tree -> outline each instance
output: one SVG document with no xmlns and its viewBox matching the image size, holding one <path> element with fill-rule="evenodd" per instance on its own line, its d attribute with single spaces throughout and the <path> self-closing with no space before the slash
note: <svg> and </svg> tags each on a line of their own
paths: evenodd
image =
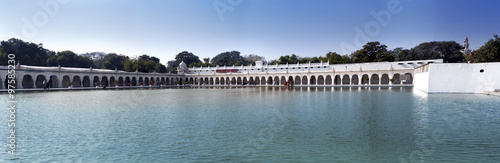
<svg viewBox="0 0 500 163">
<path fill-rule="evenodd" d="M 352 55 L 353 62 L 357 63 L 370 62 L 390 61 L 394 61 L 394 56 L 390 55 L 392 54 L 387 53 L 387 46 L 378 42 L 369 42 L 364 45 L 362 49 L 355 51 Z"/>
<path fill-rule="evenodd" d="M 24 65 L 28 65 L 45 66 L 47 60 L 49 56 L 54 55 L 54 52 L 48 50 L 43 48 L 41 44 L 36 44 L 22 41 L 21 39 L 12 38 L 7 41 L 2 41 L 0 44 L 0 52 L 3 56 L 0 60 L 0 65 L 7 65 L 7 59 L 6 55 L 11 54 L 16 54 L 16 60 L 21 62 L 20 63 Z"/>
<path fill-rule="evenodd" d="M 463 55 L 460 51 L 462 48 L 459 44 L 454 41 L 431 41 L 433 42 L 429 42 L 423 43 L 413 48 L 410 52 L 410 56 L 405 59 L 410 60 L 419 60 L 438 59 L 442 58 L 444 62 L 453 62 L 451 63 L 459 62 L 463 62 L 465 59 Z"/>
<path fill-rule="evenodd" d="M 192 63 L 201 63 L 199 57 L 190 52 L 184 51 L 176 55 L 175 59 L 175 63 L 174 61 L 173 66 L 175 70 L 182 61 L 186 63 L 186 65 L 190 65 Z"/>
<path fill-rule="evenodd" d="M 104 62 L 102 64 L 101 68 L 106 69 L 117 69 L 122 70 L 124 69 L 124 65 L 125 61 L 129 59 L 127 56 L 119 55 L 118 55 L 114 53 L 109 53 L 111 54 L 107 54 L 105 58 L 106 58 Z"/>
<path fill-rule="evenodd" d="M 477 50 L 467 56 L 467 60 L 471 62 L 500 62 L 500 38 L 498 35 L 494 35 L 494 39 L 491 39 L 488 41 L 481 47 Z"/>
<path fill-rule="evenodd" d="M 56 53 L 58 54 L 50 56 L 51 57 L 46 60 L 46 64 L 50 66 L 60 66 L 58 65 L 65 67 L 78 67 L 82 68 L 95 67 L 90 59 L 86 57 L 80 56 L 75 53 L 71 51 L 62 51 Z"/>
<path fill-rule="evenodd" d="M 237 66 L 242 65 L 246 65 L 250 64 L 240 55 L 240 52 L 236 51 L 232 51 L 228 52 L 224 52 L 219 54 L 212 58 L 211 62 L 213 67 L 214 66 L 218 65 L 221 66 L 228 65 L 226 66 L 235 65 Z"/>
<path fill-rule="evenodd" d="M 243 57 L 247 63 L 249 63 L 253 65 L 255 64 L 255 61 L 261 61 L 266 62 L 266 61 L 265 57 L 256 55 L 255 54 L 252 54 L 248 55 L 244 55 Z"/>
</svg>

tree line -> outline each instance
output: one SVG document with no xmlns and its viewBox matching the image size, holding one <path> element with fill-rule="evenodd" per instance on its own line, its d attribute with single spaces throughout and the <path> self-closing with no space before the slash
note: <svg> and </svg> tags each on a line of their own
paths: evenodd
<svg viewBox="0 0 500 163">
<path fill-rule="evenodd" d="M 166 65 L 161 63 L 159 58 L 145 54 L 133 58 L 120 54 L 112 53 L 94 52 L 81 54 L 77 54 L 69 50 L 65 51 L 55 52 L 45 48 L 40 44 L 30 43 L 14 38 L 0 42 L 0 65 L 4 66 L 7 65 L 7 54 L 16 54 L 16 60 L 22 61 L 23 65 L 76 67 L 85 68 L 92 67 L 106 69 L 116 69 L 131 72 L 137 71 L 142 72 L 157 72 L 161 73 L 172 72 L 176 72 L 177 67 L 183 60 L 190 67 L 226 65 L 229 66 L 254 65 L 256 61 L 262 61 L 268 64 L 284 64 L 329 62 L 331 64 L 360 63 L 369 62 L 398 61 L 415 60 L 442 59 L 446 63 L 469 62 L 500 62 L 500 36 L 494 35 L 493 39 L 488 40 L 482 47 L 465 56 L 461 51 L 463 47 L 455 41 L 435 41 L 422 43 L 410 49 L 398 48 L 389 50 L 386 45 L 376 42 L 368 42 L 362 48 L 350 54 L 346 54 L 342 55 L 335 52 L 329 52 L 323 56 L 311 57 L 301 57 L 294 54 L 281 56 L 275 60 L 266 61 L 265 57 L 253 54 L 243 55 L 238 51 L 229 51 L 220 53 L 212 58 L 203 58 L 202 60 L 194 54 L 187 51 L 183 51 L 177 54 L 174 60 L 168 61 Z"/>
</svg>

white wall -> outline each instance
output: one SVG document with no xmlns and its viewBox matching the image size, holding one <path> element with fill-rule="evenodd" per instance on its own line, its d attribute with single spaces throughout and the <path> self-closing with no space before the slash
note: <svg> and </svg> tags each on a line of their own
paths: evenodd
<svg viewBox="0 0 500 163">
<path fill-rule="evenodd" d="M 428 91 L 429 83 L 429 72 L 425 72 L 421 73 L 415 73 L 414 76 L 413 80 L 414 88 L 422 91 L 426 92 Z"/>
<path fill-rule="evenodd" d="M 427 92 L 432 93 L 482 93 L 486 91 L 493 91 L 496 89 L 500 89 L 500 62 L 494 63 L 477 63 L 473 64 L 461 63 L 456 63 L 430 64 L 429 68 L 428 80 L 423 72 L 422 75 L 415 75 L 415 82 L 414 84 L 416 88 L 425 91 L 425 87 L 427 87 Z M 426 86 L 425 80 L 428 81 L 428 86 Z M 480 72 L 481 68 L 484 72 Z M 422 79 L 417 79 L 419 77 Z"/>
</svg>

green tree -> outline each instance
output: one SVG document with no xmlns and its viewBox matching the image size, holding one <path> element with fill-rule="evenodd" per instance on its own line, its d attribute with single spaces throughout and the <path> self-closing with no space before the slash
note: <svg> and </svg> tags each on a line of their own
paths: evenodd
<svg viewBox="0 0 500 163">
<path fill-rule="evenodd" d="M 409 57 L 405 58 L 408 60 L 417 60 L 438 59 L 442 58 L 444 62 L 452 62 L 452 63 L 465 61 L 465 59 L 463 55 L 460 51 L 462 48 L 459 44 L 454 41 L 431 41 L 433 42 L 428 42 L 422 43 L 415 47 L 411 49 Z"/>
<path fill-rule="evenodd" d="M 494 35 L 494 38 L 489 40 L 481 47 L 477 50 L 476 50 L 472 53 L 467 55 L 467 60 L 471 62 L 500 62 L 500 38 L 498 35 Z"/>
<path fill-rule="evenodd" d="M 387 53 L 387 46 L 382 44 L 378 42 L 369 42 L 364 45 L 362 49 L 356 51 L 352 54 L 352 58 L 353 62 L 357 63 L 370 62 L 391 61 L 395 60 L 393 56 Z"/>
<path fill-rule="evenodd" d="M 228 52 L 224 52 L 219 54 L 212 58 L 211 62 L 213 67 L 214 66 L 218 65 L 221 66 L 227 65 L 226 66 L 236 65 L 237 66 L 242 65 L 246 65 L 250 64 L 240 55 L 240 52 L 236 51 L 232 51 Z"/>
<path fill-rule="evenodd" d="M 48 50 L 43 48 L 41 44 L 36 44 L 22 41 L 21 39 L 12 38 L 7 41 L 2 41 L 0 44 L 0 54 L 5 56 L 9 54 L 16 54 L 16 60 L 21 62 L 21 64 L 26 65 L 30 65 L 45 66 L 47 60 L 49 56 L 54 55 L 54 52 Z M 0 65 L 7 65 L 7 58 L 2 56 L 1 60 Z"/>
</svg>

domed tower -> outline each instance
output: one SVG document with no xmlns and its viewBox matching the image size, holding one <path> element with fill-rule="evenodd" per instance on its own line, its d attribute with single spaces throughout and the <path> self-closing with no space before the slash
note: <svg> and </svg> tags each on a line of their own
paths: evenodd
<svg viewBox="0 0 500 163">
<path fill-rule="evenodd" d="M 188 72 L 188 68 L 185 62 L 181 61 L 181 63 L 179 65 L 178 70 L 177 68 L 178 74 L 184 74 Z"/>
</svg>

